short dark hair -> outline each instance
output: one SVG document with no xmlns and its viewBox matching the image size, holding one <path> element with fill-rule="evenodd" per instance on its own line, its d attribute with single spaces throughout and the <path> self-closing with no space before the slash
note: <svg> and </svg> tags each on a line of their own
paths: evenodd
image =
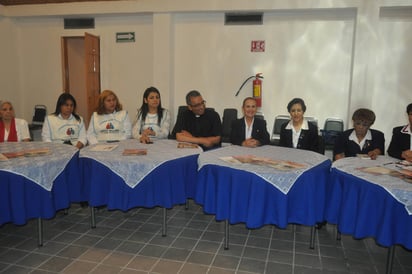
<svg viewBox="0 0 412 274">
<path fill-rule="evenodd" d="M 191 100 L 192 97 L 196 97 L 201 96 L 200 92 L 196 90 L 192 90 L 188 92 L 186 96 L 186 101 L 187 105 L 190 105 L 191 101 Z"/>
<path fill-rule="evenodd" d="M 352 118 L 353 121 L 365 121 L 370 123 L 371 126 L 374 122 L 376 118 L 376 117 L 373 111 L 365 108 L 361 108 L 359 109 L 358 109 L 353 113 Z"/>
<path fill-rule="evenodd" d="M 412 103 L 411 103 L 407 106 L 406 110 L 407 114 L 410 114 L 412 111 Z"/>
<path fill-rule="evenodd" d="M 293 99 L 288 103 L 287 108 L 287 109 L 289 113 L 291 109 L 294 104 L 300 104 L 304 113 L 306 110 L 306 106 L 303 99 L 299 98 L 295 98 Z"/>
</svg>

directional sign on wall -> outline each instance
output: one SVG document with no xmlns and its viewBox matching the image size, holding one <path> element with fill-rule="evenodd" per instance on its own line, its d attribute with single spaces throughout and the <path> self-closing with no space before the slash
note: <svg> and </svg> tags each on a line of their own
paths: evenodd
<svg viewBox="0 0 412 274">
<path fill-rule="evenodd" d="M 116 35 L 116 42 L 135 42 L 135 32 L 117 32 Z"/>
</svg>

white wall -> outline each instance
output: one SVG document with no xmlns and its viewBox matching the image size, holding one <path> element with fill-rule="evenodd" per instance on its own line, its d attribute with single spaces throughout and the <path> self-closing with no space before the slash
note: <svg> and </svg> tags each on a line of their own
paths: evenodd
<svg viewBox="0 0 412 274">
<path fill-rule="evenodd" d="M 0 15 L 0 36 L 1 34 L 0 50 L 0 100 L 13 100 L 13 104 L 18 107 L 19 107 L 21 102 L 19 94 L 18 81 L 19 81 L 17 65 L 17 57 L 16 44 L 15 29 L 11 20 Z M 16 108 L 16 115 L 23 115 L 23 112 Z"/>
<path fill-rule="evenodd" d="M 134 116 L 144 89 L 151 85 L 159 87 L 162 94 L 163 105 L 176 114 L 178 106 L 184 104 L 184 96 L 190 89 L 197 89 L 203 94 L 208 106 L 213 107 L 221 114 L 226 107 L 240 107 L 243 98 L 251 94 L 251 82 L 245 86 L 238 97 L 233 97 L 244 79 L 259 72 L 263 72 L 263 104 L 262 109 L 271 131 L 274 116 L 286 113 L 286 105 L 292 97 L 304 97 L 308 107 L 306 115 L 317 117 L 321 126 L 327 117 L 339 117 L 344 119 L 347 127 L 352 113 L 356 108 L 365 107 L 373 109 L 378 116 L 374 127 L 385 132 L 388 145 L 392 126 L 406 123 L 405 106 L 412 101 L 411 84 L 412 35 L 412 0 L 377 1 L 373 0 L 357 1 L 272 0 L 200 1 L 177 0 L 172 3 L 159 0 L 137 0 L 131 1 L 24 6 L 0 7 L 0 33 L 2 40 L 0 47 L 1 96 L 13 101 L 19 115 L 30 121 L 34 104 L 45 103 L 53 111 L 56 98 L 62 90 L 60 46 L 60 37 L 81 35 L 86 31 L 101 36 L 101 89 L 113 89 L 119 96 L 126 109 Z M 224 26 L 224 12 L 231 11 L 264 11 L 264 24 L 256 26 Z M 64 30 L 62 17 L 77 16 L 95 16 L 96 29 L 87 30 Z M 133 31 L 136 35 L 136 43 L 115 43 L 115 33 Z M 267 50 L 263 53 L 250 53 L 251 40 L 265 40 Z"/>
</svg>

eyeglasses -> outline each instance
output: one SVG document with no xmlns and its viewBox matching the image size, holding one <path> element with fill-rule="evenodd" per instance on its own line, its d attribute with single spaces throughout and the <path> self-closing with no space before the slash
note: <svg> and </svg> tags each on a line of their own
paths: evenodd
<svg viewBox="0 0 412 274">
<path fill-rule="evenodd" d="M 205 105 L 206 101 L 204 99 L 203 101 L 199 103 L 194 105 L 189 105 L 193 108 L 198 108 Z"/>
<path fill-rule="evenodd" d="M 354 124 L 356 126 L 370 127 L 370 123 L 369 122 L 361 121 L 355 121 Z"/>
</svg>

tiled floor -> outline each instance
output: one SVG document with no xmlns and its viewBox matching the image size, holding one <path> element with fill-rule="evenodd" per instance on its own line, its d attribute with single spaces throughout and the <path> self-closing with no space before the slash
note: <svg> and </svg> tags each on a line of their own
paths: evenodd
<svg viewBox="0 0 412 274">
<path fill-rule="evenodd" d="M 242 223 L 230 226 L 230 249 L 225 251 L 223 246 L 224 232 L 224 223 L 215 221 L 214 216 L 203 214 L 202 208 L 191 201 L 188 211 L 181 205 L 167 211 L 168 217 L 167 237 L 161 237 L 162 210 L 158 208 L 150 209 L 136 208 L 125 213 L 120 211 L 108 211 L 104 208 L 96 212 L 98 228 L 90 229 L 89 209 L 84 209 L 75 204 L 66 216 L 60 211 L 55 218 L 44 222 L 44 247 L 37 247 L 37 221 L 33 220 L 23 227 L 7 224 L 0 227 L 0 273 L 169 273 L 215 273 L 336 273 L 385 273 L 387 249 L 377 246 L 372 239 L 356 240 L 349 236 L 343 236 L 341 241 L 336 241 L 335 226 L 327 225 L 316 232 L 316 242 L 315 249 L 309 249 L 310 228 L 292 224 L 286 229 L 279 229 L 273 226 L 267 226 L 254 230 L 247 230 Z M 412 273 L 412 252 L 397 246 L 392 273 Z"/>
</svg>

